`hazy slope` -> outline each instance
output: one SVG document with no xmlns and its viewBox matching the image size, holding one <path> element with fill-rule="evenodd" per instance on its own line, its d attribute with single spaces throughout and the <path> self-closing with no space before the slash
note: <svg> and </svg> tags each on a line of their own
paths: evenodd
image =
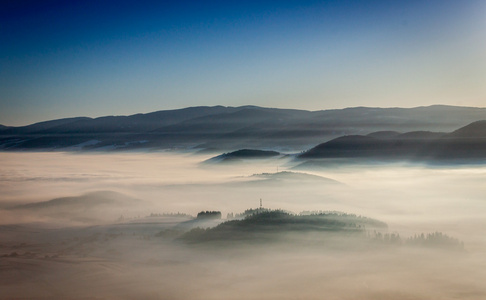
<svg viewBox="0 0 486 300">
<path fill-rule="evenodd" d="M 328 120 L 327 124 L 349 124 L 352 126 L 370 128 L 374 127 L 378 130 L 413 131 L 421 130 L 432 131 L 442 131 L 449 132 L 467 124 L 478 120 L 485 119 L 486 108 L 463 107 L 442 105 L 434 105 L 430 106 L 411 108 L 377 108 L 361 107 L 349 108 L 338 110 L 329 110 L 313 112 L 315 119 L 322 120 Z"/>
<path fill-rule="evenodd" d="M 190 119 L 224 112 L 227 113 L 234 109 L 220 106 L 214 107 L 195 107 L 173 110 L 160 111 L 144 114 L 138 114 L 127 116 L 106 116 L 93 119 L 89 118 L 78 118 L 74 119 L 70 122 L 52 124 L 48 127 L 44 126 L 39 126 L 40 123 L 32 125 L 33 126 L 29 132 L 48 134 L 71 133 L 107 133 L 130 132 L 145 132 L 153 130 L 159 127 L 177 123 Z"/>
<path fill-rule="evenodd" d="M 132 198 L 117 192 L 109 191 L 100 191 L 84 194 L 79 196 L 58 198 L 47 201 L 30 203 L 14 207 L 9 210 L 44 220 L 54 220 L 57 222 L 70 222 L 88 224 L 97 224 L 101 223 L 112 222 L 124 215 L 136 214 L 137 212 L 151 206 L 146 202 Z"/>
<path fill-rule="evenodd" d="M 43 131 L 47 131 L 53 128 L 62 127 L 69 127 L 71 124 L 83 121 L 88 121 L 93 119 L 85 117 L 76 117 L 74 118 L 67 118 L 55 120 L 41 122 L 25 126 L 15 127 L 0 128 L 2 134 L 21 134 L 38 133 Z"/>
<path fill-rule="evenodd" d="M 325 177 L 306 173 L 300 172 L 283 171 L 275 173 L 267 173 L 255 174 L 250 177 L 252 178 L 256 178 L 258 182 L 268 184 L 272 183 L 287 184 L 304 184 L 335 185 L 342 185 L 342 183 L 332 179 Z"/>
</svg>

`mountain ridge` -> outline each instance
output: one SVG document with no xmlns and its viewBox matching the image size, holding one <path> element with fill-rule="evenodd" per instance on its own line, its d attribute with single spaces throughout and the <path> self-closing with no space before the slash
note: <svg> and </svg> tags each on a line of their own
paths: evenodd
<svg viewBox="0 0 486 300">
<path fill-rule="evenodd" d="M 96 120 L 109 117 L 118 118 L 128 118 L 144 116 L 149 117 L 160 117 L 160 115 L 173 112 L 179 112 L 197 110 L 219 109 L 233 111 L 245 109 L 274 110 L 296 112 L 307 112 L 319 115 L 323 113 L 332 113 L 342 111 L 348 111 L 361 110 L 374 111 L 379 110 L 383 111 L 402 110 L 423 110 L 434 109 L 434 108 L 448 111 L 461 109 L 462 110 L 482 110 L 486 111 L 486 107 L 457 106 L 449 105 L 435 104 L 428 106 L 421 106 L 408 108 L 398 107 L 374 107 L 360 106 L 337 109 L 312 110 L 294 109 L 254 106 L 256 105 L 230 106 L 217 105 L 213 106 L 194 106 L 182 108 L 165 110 L 161 110 L 145 113 L 136 113 L 128 115 L 108 115 L 97 117 L 89 117 L 83 116 L 46 120 L 22 126 L 12 126 L 0 124 L 0 127 L 13 128 L 23 128 L 31 126 L 56 121 L 77 119 Z"/>
<path fill-rule="evenodd" d="M 0 128 L 0 150 L 7 151 L 29 150 L 76 151 L 115 151 L 150 149 L 154 150 L 175 149 L 213 149 L 217 151 L 232 151 L 244 148 L 264 149 L 282 149 L 286 151 L 302 151 L 308 149 L 318 141 L 328 141 L 344 135 L 364 135 L 379 131 L 411 132 L 415 131 L 450 132 L 475 121 L 486 119 L 486 108 L 480 108 L 437 105 L 412 108 L 381 108 L 359 107 L 316 111 L 270 108 L 254 106 L 227 107 L 223 106 L 203 106 L 123 116 L 107 116 L 96 118 L 81 117 L 61 119 L 41 122 L 25 126 Z M 98 143 L 87 143 L 95 139 Z"/>
</svg>

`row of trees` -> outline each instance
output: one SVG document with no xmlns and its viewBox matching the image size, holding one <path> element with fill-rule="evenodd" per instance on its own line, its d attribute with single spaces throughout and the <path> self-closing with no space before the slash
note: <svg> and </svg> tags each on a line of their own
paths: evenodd
<svg viewBox="0 0 486 300">
<path fill-rule="evenodd" d="M 441 232 L 428 233 L 428 234 L 421 233 L 420 235 L 415 235 L 404 240 L 403 241 L 398 233 L 389 233 L 383 234 L 383 233 L 374 231 L 373 233 L 368 232 L 368 237 L 375 241 L 386 244 L 404 245 L 415 246 L 419 246 L 433 248 L 453 249 L 458 250 L 464 250 L 464 243 L 457 239 L 449 236 Z"/>
<path fill-rule="evenodd" d="M 193 216 L 183 213 L 178 212 L 176 213 L 152 213 L 147 217 L 191 217 Z"/>
<path fill-rule="evenodd" d="M 202 211 L 197 214 L 197 219 L 221 219 L 222 214 L 221 213 L 220 211 Z"/>
</svg>

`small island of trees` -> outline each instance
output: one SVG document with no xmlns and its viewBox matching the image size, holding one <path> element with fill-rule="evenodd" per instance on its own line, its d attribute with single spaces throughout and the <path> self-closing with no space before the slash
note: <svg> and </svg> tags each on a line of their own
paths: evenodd
<svg viewBox="0 0 486 300">
<path fill-rule="evenodd" d="M 274 241 L 281 237 L 288 237 L 289 232 L 300 236 L 304 233 L 313 233 L 312 238 L 331 237 L 349 238 L 372 245 L 414 246 L 448 250 L 464 250 L 464 243 L 441 232 L 417 235 L 403 240 L 398 233 L 382 233 L 381 230 L 388 230 L 387 224 L 378 220 L 352 214 L 330 211 L 305 211 L 299 214 L 295 214 L 282 210 L 273 210 L 262 208 L 249 209 L 239 214 L 230 214 L 228 220 L 212 228 L 203 228 L 197 227 L 181 234 L 178 239 L 191 243 L 222 242 L 263 242 Z M 221 211 L 202 211 L 197 215 L 197 219 L 221 219 Z"/>
<path fill-rule="evenodd" d="M 222 214 L 221 213 L 220 211 L 202 211 L 197 214 L 197 219 L 221 219 Z"/>
</svg>

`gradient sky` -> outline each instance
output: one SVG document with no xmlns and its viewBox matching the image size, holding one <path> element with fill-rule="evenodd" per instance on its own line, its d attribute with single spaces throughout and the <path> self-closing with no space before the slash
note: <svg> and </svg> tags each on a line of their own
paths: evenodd
<svg viewBox="0 0 486 300">
<path fill-rule="evenodd" d="M 122 115 L 200 105 L 254 105 L 315 110 L 356 106 L 407 107 L 436 104 L 486 107 L 486 0 L 387 1 L 230 1 L 60 1 L 48 0 L 38 1 L 8 0 L 0 3 L 0 125 L 22 125 L 50 119 L 75 116 Z"/>
</svg>

